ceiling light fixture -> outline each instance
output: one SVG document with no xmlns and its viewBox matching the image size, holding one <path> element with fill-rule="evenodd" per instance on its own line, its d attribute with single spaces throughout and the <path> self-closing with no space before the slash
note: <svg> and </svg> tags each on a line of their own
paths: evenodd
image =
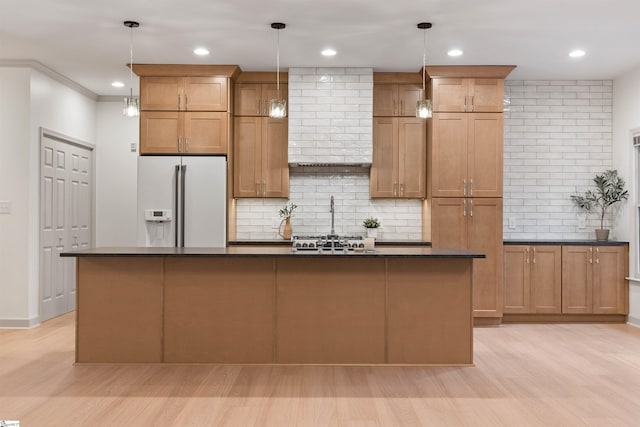
<svg viewBox="0 0 640 427">
<path fill-rule="evenodd" d="M 132 90 L 133 86 L 133 28 L 137 28 L 141 25 L 135 21 L 125 21 L 124 25 L 130 29 L 130 96 L 124 98 L 124 105 L 123 114 L 128 117 L 135 117 L 139 116 L 139 99 L 133 96 Z"/>
<path fill-rule="evenodd" d="M 321 54 L 324 56 L 335 56 L 337 52 L 333 49 L 328 48 L 321 51 Z"/>
<path fill-rule="evenodd" d="M 125 86 L 123 82 L 119 81 L 115 81 L 111 83 L 112 86 L 117 88 L 121 88 Z"/>
<path fill-rule="evenodd" d="M 577 49 L 570 52 L 569 55 L 572 58 L 578 58 L 583 56 L 587 53 L 585 51 L 580 49 Z"/>
<path fill-rule="evenodd" d="M 287 26 L 283 23 L 272 23 L 271 26 L 272 29 L 276 29 L 277 33 L 276 67 L 277 91 L 277 99 L 270 99 L 269 117 L 274 118 L 282 118 L 286 117 L 286 100 L 280 96 L 279 55 L 279 31 Z"/>
<path fill-rule="evenodd" d="M 423 62 L 422 73 L 423 95 L 423 99 L 417 101 L 416 108 L 416 117 L 418 118 L 427 119 L 432 117 L 432 103 L 430 99 L 426 99 L 426 90 L 425 86 L 426 82 L 426 30 L 431 28 L 433 24 L 426 22 L 421 23 L 417 24 L 417 28 L 423 30 Z"/>
<path fill-rule="evenodd" d="M 455 57 L 461 56 L 463 53 L 463 51 L 459 49 L 452 49 L 448 51 L 448 56 Z"/>
<path fill-rule="evenodd" d="M 194 49 L 193 53 L 199 56 L 205 56 L 210 54 L 208 53 L 210 53 L 208 49 L 201 47 L 199 48 Z"/>
</svg>

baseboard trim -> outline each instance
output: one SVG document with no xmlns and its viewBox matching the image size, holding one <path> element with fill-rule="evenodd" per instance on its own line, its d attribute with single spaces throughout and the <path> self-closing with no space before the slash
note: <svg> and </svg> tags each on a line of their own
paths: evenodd
<svg viewBox="0 0 640 427">
<path fill-rule="evenodd" d="M 0 329 L 30 329 L 40 325 L 40 318 L 41 317 L 37 316 L 29 319 L 5 318 L 0 318 Z"/>
<path fill-rule="evenodd" d="M 507 314 L 505 313 L 502 319 L 503 323 L 624 323 L 628 320 L 626 315 L 617 314 L 613 315 L 604 314 Z"/>
<path fill-rule="evenodd" d="M 640 328 L 640 318 L 632 316 L 627 316 L 627 323 L 632 326 Z"/>
</svg>

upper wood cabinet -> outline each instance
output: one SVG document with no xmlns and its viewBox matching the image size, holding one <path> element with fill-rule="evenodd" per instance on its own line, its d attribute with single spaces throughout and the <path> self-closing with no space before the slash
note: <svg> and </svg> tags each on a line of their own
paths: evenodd
<svg viewBox="0 0 640 427">
<path fill-rule="evenodd" d="M 562 309 L 561 303 L 562 265 L 561 259 L 562 247 L 558 245 L 505 245 L 504 250 L 504 313 L 561 313 Z"/>
<path fill-rule="evenodd" d="M 499 113 L 434 113 L 429 134 L 428 147 L 428 155 L 430 162 L 428 181 L 429 197 L 502 197 L 503 157 L 503 115 Z"/>
<path fill-rule="evenodd" d="M 626 290 L 627 285 L 625 275 L 628 259 L 626 246 L 564 246 L 562 256 L 562 274 L 563 278 L 562 291 L 562 313 L 624 314 L 628 314 L 628 296 Z"/>
<path fill-rule="evenodd" d="M 426 167 L 426 121 L 422 119 L 410 118 L 374 117 L 373 122 L 373 159 L 370 174 L 370 198 L 424 198 L 426 194 L 426 183 L 425 179 Z"/>
<path fill-rule="evenodd" d="M 417 84 L 375 84 L 373 91 L 373 117 L 389 117 L 393 116 L 402 117 L 415 117 L 416 113 L 416 104 L 418 100 L 422 99 L 423 93 L 422 86 Z"/>
<path fill-rule="evenodd" d="M 280 92 L 279 96 L 276 83 L 237 83 L 235 86 L 235 97 L 234 114 L 237 116 L 256 116 L 267 117 L 269 112 L 270 99 L 279 99 L 277 98 L 288 100 L 288 84 L 280 84 Z"/>
<path fill-rule="evenodd" d="M 452 78 L 435 78 L 431 80 L 431 93 L 434 112 L 503 112 L 504 83 L 503 79 Z"/>
<path fill-rule="evenodd" d="M 473 268 L 473 293 L 474 317 L 482 317 L 501 318 L 503 311 L 503 283 L 502 276 L 503 272 L 502 235 L 502 198 L 433 198 L 431 202 L 432 234 L 432 248 L 462 248 L 484 253 L 487 258 L 475 260 Z"/>
<path fill-rule="evenodd" d="M 229 106 L 228 78 L 224 77 L 140 77 L 141 111 L 227 111 Z"/>
<path fill-rule="evenodd" d="M 229 112 L 209 112 L 141 111 L 140 116 L 140 154 L 226 154 L 228 142 L 228 129 L 230 118 Z"/>
<path fill-rule="evenodd" d="M 289 196 L 288 140 L 288 128 L 286 120 L 263 117 L 235 117 L 234 170 L 234 197 L 238 198 L 263 197 L 276 197 L 280 198 Z"/>
</svg>

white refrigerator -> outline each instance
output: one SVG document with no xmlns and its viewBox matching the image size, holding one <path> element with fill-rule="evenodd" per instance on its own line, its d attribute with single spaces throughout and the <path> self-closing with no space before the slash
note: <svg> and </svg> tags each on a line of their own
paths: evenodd
<svg viewBox="0 0 640 427">
<path fill-rule="evenodd" d="M 226 247 L 227 164 L 226 157 L 218 156 L 138 156 L 138 245 L 143 246 L 178 247 Z"/>
</svg>

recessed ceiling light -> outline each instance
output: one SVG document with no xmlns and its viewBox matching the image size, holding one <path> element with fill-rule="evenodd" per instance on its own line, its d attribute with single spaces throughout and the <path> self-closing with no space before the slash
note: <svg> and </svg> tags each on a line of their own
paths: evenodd
<svg viewBox="0 0 640 427">
<path fill-rule="evenodd" d="M 570 57 L 574 58 L 578 58 L 583 56 L 587 53 L 585 51 L 580 49 L 578 49 L 571 51 L 569 54 Z"/>
<path fill-rule="evenodd" d="M 461 56 L 463 53 L 463 51 L 459 49 L 452 49 L 448 51 L 448 56 L 455 57 Z"/>
<path fill-rule="evenodd" d="M 200 47 L 201 48 L 198 48 L 194 49 L 193 53 L 199 56 L 205 56 L 210 54 L 208 53 L 210 53 L 208 49 Z"/>
<path fill-rule="evenodd" d="M 325 49 L 320 53 L 324 56 L 335 56 L 337 52 L 335 50 L 328 48 L 329 49 Z"/>
<path fill-rule="evenodd" d="M 123 87 L 125 86 L 123 82 L 117 81 L 113 81 L 111 85 L 114 87 L 119 88 Z"/>
</svg>

